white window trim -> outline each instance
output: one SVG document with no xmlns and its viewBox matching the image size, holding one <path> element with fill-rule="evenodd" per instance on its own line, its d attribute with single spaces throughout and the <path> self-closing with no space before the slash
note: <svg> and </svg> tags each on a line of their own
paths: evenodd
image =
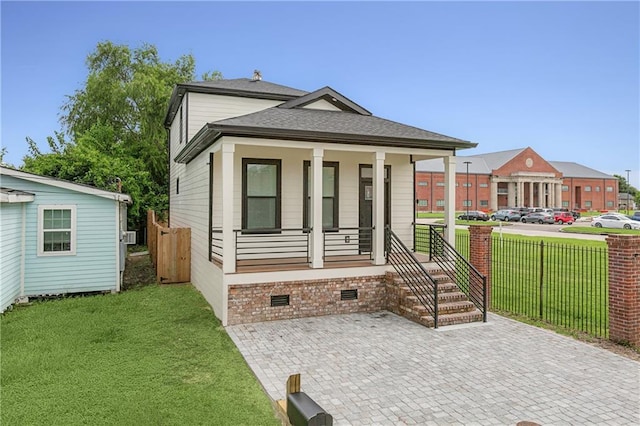
<svg viewBox="0 0 640 426">
<path fill-rule="evenodd" d="M 77 238 L 76 225 L 76 213 L 77 205 L 38 205 L 38 223 L 37 246 L 37 256 L 71 256 L 76 255 Z M 71 250 L 69 251 L 45 252 L 43 248 L 44 234 L 43 219 L 44 211 L 47 210 L 71 210 Z"/>
</svg>

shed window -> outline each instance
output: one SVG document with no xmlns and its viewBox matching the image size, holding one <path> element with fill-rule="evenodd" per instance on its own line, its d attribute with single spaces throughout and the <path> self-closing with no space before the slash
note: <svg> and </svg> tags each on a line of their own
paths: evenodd
<svg viewBox="0 0 640 426">
<path fill-rule="evenodd" d="M 281 225 L 281 160 L 263 159 L 245 159 L 243 161 L 242 213 L 242 229 L 247 230 L 260 230 L 279 229 Z"/>
<path fill-rule="evenodd" d="M 74 255 L 76 252 L 76 206 L 72 205 L 41 205 L 38 209 L 38 256 L 63 255 Z"/>
</svg>

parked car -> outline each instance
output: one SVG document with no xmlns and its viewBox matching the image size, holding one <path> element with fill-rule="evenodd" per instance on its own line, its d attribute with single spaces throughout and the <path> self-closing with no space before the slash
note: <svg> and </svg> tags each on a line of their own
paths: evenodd
<svg viewBox="0 0 640 426">
<path fill-rule="evenodd" d="M 490 216 L 491 220 L 496 221 L 516 221 L 520 220 L 521 216 L 520 212 L 516 210 L 503 209 L 496 212 Z"/>
<path fill-rule="evenodd" d="M 633 220 L 640 221 L 640 211 L 637 211 L 632 215 L 629 217 Z"/>
<path fill-rule="evenodd" d="M 545 224 L 543 223 L 551 224 L 555 224 L 554 216 L 549 213 L 543 212 L 533 212 L 535 213 L 530 213 L 524 216 L 520 220 L 524 223 L 534 223 Z"/>
<path fill-rule="evenodd" d="M 571 212 L 556 211 L 554 214 L 554 221 L 559 224 L 566 224 L 571 225 L 576 220 Z"/>
<path fill-rule="evenodd" d="M 598 228 L 607 228 L 630 229 L 640 229 L 640 222 L 631 219 L 622 215 L 618 214 L 607 214 L 593 218 L 591 225 Z"/>
<path fill-rule="evenodd" d="M 477 220 L 488 221 L 489 219 L 489 215 L 484 212 L 480 211 L 474 211 L 476 210 L 472 211 L 468 211 L 468 216 L 466 212 L 458 216 L 459 221 L 460 220 Z"/>
</svg>

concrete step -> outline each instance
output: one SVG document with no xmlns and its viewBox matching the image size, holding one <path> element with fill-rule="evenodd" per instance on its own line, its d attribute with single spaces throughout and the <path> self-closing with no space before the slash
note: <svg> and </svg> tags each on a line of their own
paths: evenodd
<svg viewBox="0 0 640 426">
<path fill-rule="evenodd" d="M 481 322 L 483 318 L 482 312 L 477 309 L 467 312 L 447 314 L 441 315 L 439 313 L 438 320 L 439 326 L 446 326 L 453 325 L 470 323 L 475 322 Z M 434 322 L 433 317 L 429 315 L 421 316 L 418 322 L 429 327 L 434 327 Z"/>
</svg>

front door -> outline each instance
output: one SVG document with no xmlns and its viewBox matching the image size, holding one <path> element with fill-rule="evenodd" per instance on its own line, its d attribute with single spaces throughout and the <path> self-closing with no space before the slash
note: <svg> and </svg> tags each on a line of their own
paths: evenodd
<svg viewBox="0 0 640 426">
<path fill-rule="evenodd" d="M 373 196 L 372 165 L 359 165 L 359 211 L 359 249 L 360 253 L 370 253 L 372 245 L 372 204 Z M 390 187 L 391 165 L 386 165 L 384 169 L 384 192 L 385 196 L 384 217 L 385 226 L 390 224 L 390 214 L 391 196 Z"/>
</svg>

